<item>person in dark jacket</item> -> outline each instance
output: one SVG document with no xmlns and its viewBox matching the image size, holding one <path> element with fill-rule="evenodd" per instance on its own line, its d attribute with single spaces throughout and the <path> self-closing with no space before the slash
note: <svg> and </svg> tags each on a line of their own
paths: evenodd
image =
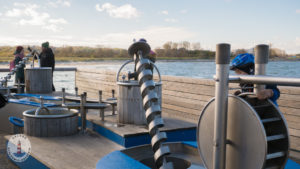
<svg viewBox="0 0 300 169">
<path fill-rule="evenodd" d="M 247 53 L 243 53 L 236 56 L 232 61 L 232 65 L 230 66 L 230 70 L 234 70 L 236 74 L 243 75 L 254 75 L 254 56 L 251 54 Z M 276 85 L 266 85 L 266 88 L 258 93 L 257 94 L 258 99 L 262 100 L 265 99 L 269 99 L 278 107 L 277 100 L 280 96 L 280 92 Z M 237 91 L 236 90 L 235 95 L 239 95 L 240 93 L 249 92 L 253 92 L 253 84 L 243 84 L 244 83 L 240 84 L 241 89 L 242 87 L 241 91 Z"/>
<path fill-rule="evenodd" d="M 53 72 L 55 68 L 55 57 L 52 50 L 49 46 L 49 42 L 45 42 L 43 43 L 42 44 L 42 51 L 39 56 L 40 62 L 40 66 L 43 67 L 51 67 L 52 69 L 52 82 L 53 80 Z M 55 88 L 53 84 L 52 85 L 52 90 L 55 91 Z"/>
<path fill-rule="evenodd" d="M 17 46 L 16 50 L 14 54 L 15 57 L 13 62 L 14 66 L 14 67 L 19 64 L 19 62 L 23 60 L 24 54 L 24 48 L 21 46 Z M 18 68 L 17 69 L 15 76 L 15 83 L 18 83 L 18 80 L 20 83 L 24 83 L 25 79 L 24 81 L 24 69 L 25 65 L 23 64 Z"/>
</svg>

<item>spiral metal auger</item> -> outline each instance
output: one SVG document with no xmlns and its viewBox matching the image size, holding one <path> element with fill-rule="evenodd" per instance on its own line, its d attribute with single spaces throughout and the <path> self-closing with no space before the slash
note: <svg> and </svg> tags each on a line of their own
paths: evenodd
<svg viewBox="0 0 300 169">
<path fill-rule="evenodd" d="M 161 107 L 158 101 L 158 96 L 155 90 L 155 83 L 153 79 L 153 73 L 151 64 L 153 64 L 148 58 L 144 58 L 141 51 L 138 51 L 139 60 L 136 65 L 136 70 L 138 73 L 138 80 L 143 101 L 143 107 L 146 113 L 146 119 L 148 126 L 149 133 L 151 137 L 151 141 L 152 149 L 154 153 L 154 158 L 156 167 L 162 169 L 169 168 L 173 168 L 173 164 L 171 162 L 167 162 L 166 156 L 170 154 L 169 147 L 162 143 L 167 140 L 167 136 L 165 132 L 160 132 L 159 128 L 163 127 L 164 125 L 163 119 L 161 117 Z"/>
<path fill-rule="evenodd" d="M 25 62 L 29 59 L 26 57 L 24 57 L 21 61 L 20 60 L 16 66 L 15 64 L 15 68 L 4 77 L 3 78 L 0 82 L 0 86 L 4 87 L 2 86 L 5 86 L 6 88 L 7 82 L 11 77 L 13 75 L 16 73 L 17 69 L 21 67 L 27 63 Z"/>
</svg>

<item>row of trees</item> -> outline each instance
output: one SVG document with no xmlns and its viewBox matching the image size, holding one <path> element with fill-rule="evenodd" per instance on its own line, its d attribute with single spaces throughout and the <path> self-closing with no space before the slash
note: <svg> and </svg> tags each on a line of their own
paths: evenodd
<svg viewBox="0 0 300 169">
<path fill-rule="evenodd" d="M 66 46 L 62 47 L 54 47 L 52 48 L 56 56 L 57 60 L 82 60 L 86 59 L 89 60 L 94 59 L 92 60 L 105 59 L 120 59 L 125 58 L 123 59 L 129 58 L 128 54 L 126 49 L 112 48 L 107 48 L 99 46 L 95 47 L 73 46 Z M 215 55 L 214 51 L 207 50 L 203 50 L 199 42 L 191 43 L 187 41 L 177 42 L 172 42 L 170 41 L 165 43 L 162 47 L 154 49 L 157 54 L 157 58 L 167 59 L 170 58 L 175 58 L 181 59 L 179 58 L 202 59 L 213 59 Z M 9 46 L 2 46 L 0 49 L 0 61 L 8 61 L 13 58 L 13 54 L 15 50 L 15 47 Z M 285 51 L 277 48 L 273 48 L 270 43 L 270 58 L 281 57 L 286 57 L 288 56 Z M 249 52 L 249 50 L 243 49 L 238 49 L 232 52 L 232 56 L 236 56 L 238 54 L 242 53 Z M 36 49 L 40 49 L 40 47 L 35 47 Z"/>
<path fill-rule="evenodd" d="M 168 41 L 170 42 L 167 42 L 160 48 L 155 49 L 158 58 L 172 58 L 187 58 L 206 59 L 211 59 L 214 57 L 215 53 L 215 52 L 207 50 L 202 50 L 199 42 L 193 43 L 191 43 L 187 41 L 178 42 L 174 42 Z"/>
<path fill-rule="evenodd" d="M 270 58 L 286 58 L 290 56 L 283 50 L 276 48 L 270 48 L 269 54 L 270 56 Z M 232 52 L 232 56 L 235 56 L 239 54 L 249 52 L 249 51 L 254 52 L 254 49 L 247 50 L 245 49 L 238 49 Z"/>
</svg>

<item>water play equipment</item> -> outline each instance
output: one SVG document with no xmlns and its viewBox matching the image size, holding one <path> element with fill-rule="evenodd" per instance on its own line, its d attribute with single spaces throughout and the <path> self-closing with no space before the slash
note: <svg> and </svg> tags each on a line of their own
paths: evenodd
<svg viewBox="0 0 300 169">
<path fill-rule="evenodd" d="M 41 114 L 35 115 L 36 109 L 28 110 L 24 112 L 23 111 L 24 121 L 24 133 L 30 136 L 43 137 L 51 137 L 64 136 L 71 135 L 77 133 L 78 129 L 78 116 L 76 111 L 75 110 L 71 110 L 59 108 L 49 108 L 49 112 Z"/>
<path fill-rule="evenodd" d="M 50 67 L 36 67 L 34 68 L 25 68 L 25 81 L 26 93 L 52 93 L 52 68 Z"/>
<path fill-rule="evenodd" d="M 123 80 L 120 80 L 119 77 L 122 70 L 126 65 L 132 62 L 136 62 L 134 60 L 130 60 L 130 61 L 125 62 L 120 68 L 117 74 L 118 96 L 118 100 L 117 98 L 118 104 L 117 110 L 118 112 L 118 121 L 119 123 L 130 124 L 143 125 L 147 124 L 146 122 L 146 118 L 145 111 L 143 107 L 143 97 L 140 90 L 141 90 L 140 84 L 138 80 L 131 80 L 129 77 L 127 81 L 123 75 Z M 159 81 L 158 82 L 154 82 L 154 88 L 153 88 L 157 94 L 157 104 L 161 105 L 162 84 L 161 81 L 159 69 L 151 62 L 148 63 L 155 68 L 158 73 L 159 77 Z M 139 75 L 142 77 L 143 76 L 150 76 L 150 72 L 148 72 L 152 70 L 145 70 L 143 73 L 147 71 L 148 74 L 143 75 Z M 138 69 L 134 72 L 137 73 Z M 151 76 L 152 74 L 154 72 L 151 72 Z"/>
<path fill-rule="evenodd" d="M 40 105 L 37 109 L 33 109 L 29 110 L 23 112 L 24 122 L 24 133 L 30 136 L 43 137 L 51 137 L 64 136 L 71 135 L 77 133 L 78 129 L 78 111 L 74 110 L 70 110 L 61 108 L 48 108 L 44 106 L 43 102 L 43 98 L 41 96 L 40 101 L 41 99 Z"/>
</svg>

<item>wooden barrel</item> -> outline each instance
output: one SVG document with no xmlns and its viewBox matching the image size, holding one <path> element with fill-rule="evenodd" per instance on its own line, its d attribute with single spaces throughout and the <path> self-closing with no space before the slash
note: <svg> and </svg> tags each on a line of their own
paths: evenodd
<svg viewBox="0 0 300 169">
<path fill-rule="evenodd" d="M 26 93 L 52 93 L 52 82 L 53 84 L 52 77 L 52 68 L 50 67 L 43 67 L 41 68 L 26 68 L 25 71 L 25 79 Z"/>
<path fill-rule="evenodd" d="M 146 122 L 145 112 L 143 108 L 143 102 L 141 94 L 139 85 L 138 85 L 137 81 L 131 81 L 129 82 L 118 82 L 118 104 L 117 108 L 118 114 L 118 123 L 142 125 L 147 123 Z M 161 83 L 156 83 L 155 92 L 156 90 L 159 99 L 157 103 L 161 105 L 162 87 Z"/>
<path fill-rule="evenodd" d="M 75 111 L 62 110 L 61 108 L 51 108 L 50 111 L 50 115 L 34 115 L 36 109 L 26 111 L 23 113 L 24 119 L 24 132 L 26 135 L 40 137 L 51 137 L 66 136 L 76 134 L 78 130 L 78 116 L 76 112 L 75 114 Z"/>
</svg>

